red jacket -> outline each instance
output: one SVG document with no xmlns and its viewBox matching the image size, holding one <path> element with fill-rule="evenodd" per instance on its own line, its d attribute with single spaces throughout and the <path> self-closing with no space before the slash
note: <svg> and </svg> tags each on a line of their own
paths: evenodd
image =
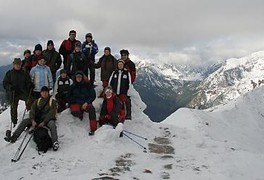
<svg viewBox="0 0 264 180">
<path fill-rule="evenodd" d="M 126 69 L 130 72 L 131 77 L 131 81 L 133 84 L 136 78 L 136 68 L 134 62 L 132 62 L 129 58 L 125 61 L 125 65 L 124 65 Z"/>
</svg>

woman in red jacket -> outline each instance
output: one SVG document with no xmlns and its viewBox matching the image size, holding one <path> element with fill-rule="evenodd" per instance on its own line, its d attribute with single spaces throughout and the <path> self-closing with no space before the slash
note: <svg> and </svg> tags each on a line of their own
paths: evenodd
<svg viewBox="0 0 264 180">
<path fill-rule="evenodd" d="M 125 118 L 125 111 L 121 106 L 120 100 L 118 98 L 115 93 L 113 93 L 111 86 L 107 86 L 104 91 L 105 96 L 104 99 L 101 110 L 100 115 L 99 122 L 100 126 L 104 125 L 105 124 L 109 124 L 113 126 L 114 127 L 116 127 L 119 122 L 123 123 Z"/>
</svg>

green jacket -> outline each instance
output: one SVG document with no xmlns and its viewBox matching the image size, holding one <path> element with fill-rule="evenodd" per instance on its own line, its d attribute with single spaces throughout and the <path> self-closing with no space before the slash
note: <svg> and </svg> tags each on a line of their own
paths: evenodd
<svg viewBox="0 0 264 180">
<path fill-rule="evenodd" d="M 6 91 L 7 97 L 9 101 L 11 100 L 12 102 L 12 97 L 13 91 L 15 96 L 15 97 L 20 95 L 23 94 L 27 94 L 29 93 L 31 88 L 33 88 L 33 84 L 29 75 L 30 74 L 25 73 L 22 69 L 18 70 L 12 69 L 6 73 L 4 78 L 3 81 L 3 86 Z"/>
<path fill-rule="evenodd" d="M 55 74 L 58 69 L 60 68 L 62 61 L 60 54 L 54 49 L 52 50 L 47 50 L 47 49 L 43 51 L 43 55 L 46 61 L 47 61 L 46 64 L 47 65 L 50 67 L 52 74 Z"/>
<path fill-rule="evenodd" d="M 38 99 L 35 100 L 31 107 L 30 114 L 29 112 L 29 116 L 32 122 L 34 119 L 36 123 L 39 124 L 44 121 L 46 125 L 50 120 L 54 119 L 53 120 L 57 119 L 56 118 L 56 101 L 49 96 L 48 98 L 44 98 L 42 97 Z"/>
</svg>

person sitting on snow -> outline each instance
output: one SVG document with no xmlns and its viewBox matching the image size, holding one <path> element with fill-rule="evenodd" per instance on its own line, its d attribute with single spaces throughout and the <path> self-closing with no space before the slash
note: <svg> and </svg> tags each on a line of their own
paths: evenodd
<svg viewBox="0 0 264 180">
<path fill-rule="evenodd" d="M 68 92 L 70 87 L 73 83 L 72 79 L 70 79 L 67 75 L 67 74 L 66 70 L 62 69 L 61 69 L 59 78 L 57 80 L 54 86 L 54 94 L 58 105 L 58 109 L 57 112 L 59 113 L 66 109 L 67 108 L 66 105 L 67 101 L 66 100 L 66 96 Z"/>
<path fill-rule="evenodd" d="M 67 102 L 69 103 L 70 109 L 72 115 L 79 118 L 81 121 L 83 118 L 83 112 L 88 112 L 89 114 L 90 126 L 90 130 L 89 135 L 94 135 L 95 130 L 97 129 L 97 125 L 95 109 L 92 103 L 95 99 L 96 95 L 95 91 L 93 87 L 90 83 L 84 81 L 84 76 L 83 72 L 79 71 L 78 70 L 75 74 L 74 81 L 73 79 L 74 82 L 70 87 L 69 91 L 67 95 Z"/>
<path fill-rule="evenodd" d="M 125 118 L 125 112 L 124 110 L 120 108 L 120 103 L 119 99 L 113 91 L 114 90 L 110 87 L 112 86 L 107 86 L 104 90 L 104 94 L 105 94 L 101 109 L 100 114 L 99 122 L 100 126 L 104 125 L 105 124 L 109 124 L 113 126 L 114 127 L 116 127 L 119 122 L 123 123 Z"/>
<path fill-rule="evenodd" d="M 18 138 L 24 130 L 27 127 L 32 126 L 32 128 L 42 127 L 46 126 L 50 129 L 51 133 L 51 136 L 53 144 L 53 150 L 56 151 L 58 150 L 59 146 L 57 132 L 57 128 L 55 123 L 56 117 L 56 104 L 55 100 L 50 97 L 49 93 L 49 89 L 47 86 L 43 86 L 40 92 L 41 96 L 40 98 L 35 100 L 31 107 L 30 113 L 29 114 L 29 118 L 24 119 L 19 125 L 11 137 L 7 138 L 5 138 L 6 141 L 11 143 L 15 143 Z"/>
</svg>

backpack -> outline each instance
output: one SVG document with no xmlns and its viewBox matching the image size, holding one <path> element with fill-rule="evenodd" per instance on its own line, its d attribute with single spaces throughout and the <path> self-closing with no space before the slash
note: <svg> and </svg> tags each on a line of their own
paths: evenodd
<svg viewBox="0 0 264 180">
<path fill-rule="evenodd" d="M 46 153 L 49 148 L 51 148 L 53 144 L 52 145 L 52 140 L 48 132 L 48 129 L 46 128 L 39 128 L 35 129 L 33 136 L 33 140 L 34 140 L 37 146 L 37 150 L 40 152 L 42 152 Z"/>
</svg>

